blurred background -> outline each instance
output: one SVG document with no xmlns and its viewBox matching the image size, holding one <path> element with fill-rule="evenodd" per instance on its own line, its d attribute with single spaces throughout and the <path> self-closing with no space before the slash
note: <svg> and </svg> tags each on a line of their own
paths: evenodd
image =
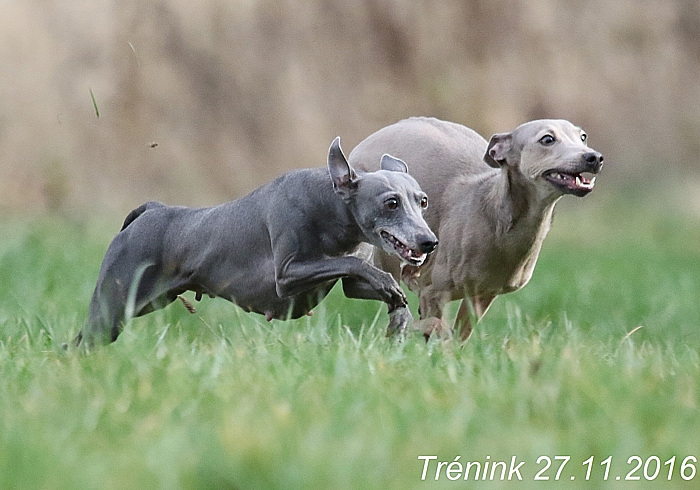
<svg viewBox="0 0 700 490">
<path fill-rule="evenodd" d="M 509 130 L 532 118 L 563 117 L 587 129 L 590 145 L 605 155 L 606 167 L 598 185 L 598 203 L 613 194 L 644 195 L 646 190 L 695 213 L 700 213 L 700 4 L 697 0 L 423 0 L 5 0 L 0 3 L 0 208 L 3 214 L 58 212 L 73 215 L 123 214 L 151 198 L 191 206 L 208 205 L 239 197 L 289 168 L 325 166 L 327 147 L 340 134 L 347 155 L 358 142 L 379 128 L 411 115 L 430 115 L 468 125 L 485 136 Z"/>
</svg>

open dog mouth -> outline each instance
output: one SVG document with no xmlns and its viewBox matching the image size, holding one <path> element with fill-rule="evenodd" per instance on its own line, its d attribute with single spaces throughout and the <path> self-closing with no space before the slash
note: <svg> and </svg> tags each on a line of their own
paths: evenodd
<svg viewBox="0 0 700 490">
<path fill-rule="evenodd" d="M 544 173 L 543 177 L 549 182 L 560 189 L 563 193 L 572 194 L 581 197 L 589 193 L 594 188 L 596 177 L 592 172 L 573 173 L 554 169 Z"/>
<path fill-rule="evenodd" d="M 425 261 L 427 254 L 410 248 L 394 236 L 383 230 L 379 233 L 386 243 L 390 245 L 398 256 L 410 265 L 419 266 Z"/>
</svg>

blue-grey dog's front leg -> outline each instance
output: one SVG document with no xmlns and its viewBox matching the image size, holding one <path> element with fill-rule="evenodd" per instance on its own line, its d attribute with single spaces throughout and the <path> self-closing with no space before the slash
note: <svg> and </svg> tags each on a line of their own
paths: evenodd
<svg viewBox="0 0 700 490">
<path fill-rule="evenodd" d="M 390 322 L 387 328 L 387 336 L 392 336 L 404 333 L 412 318 L 407 303 L 405 293 L 391 275 L 380 270 L 364 260 L 353 256 L 346 256 L 310 262 L 297 262 L 289 259 L 278 271 L 276 280 L 278 293 L 282 297 L 294 295 L 304 290 L 312 289 L 325 282 L 342 279 L 344 293 L 347 297 L 359 299 L 367 299 L 383 301 L 387 304 L 390 317 Z"/>
<path fill-rule="evenodd" d="M 413 321 L 413 318 L 407 305 L 403 304 L 395 307 L 390 306 L 388 311 L 390 320 L 387 328 L 386 337 L 402 336 Z M 382 299 L 371 285 L 362 279 L 346 277 L 342 279 L 343 292 L 348 298 L 377 300 L 382 301 Z"/>
<path fill-rule="evenodd" d="M 288 297 L 316 287 L 321 284 L 347 277 L 359 279 L 365 282 L 373 293 L 371 299 L 379 299 L 394 308 L 406 304 L 406 295 L 391 275 L 378 269 L 367 262 L 354 256 L 343 256 L 321 260 L 300 262 L 291 260 L 279 270 L 276 278 L 277 290 L 280 297 Z"/>
</svg>

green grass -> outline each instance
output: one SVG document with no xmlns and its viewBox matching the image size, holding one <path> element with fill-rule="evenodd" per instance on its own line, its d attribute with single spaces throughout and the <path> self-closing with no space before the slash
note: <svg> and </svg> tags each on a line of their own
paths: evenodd
<svg viewBox="0 0 700 490">
<path fill-rule="evenodd" d="M 189 488 L 267 489 L 542 488 L 697 488 L 700 474 L 686 483 L 678 472 L 686 456 L 700 457 L 699 377 L 700 373 L 700 219 L 668 213 L 645 217 L 634 209 L 592 209 L 564 205 L 546 242 L 532 282 L 520 292 L 500 297 L 465 347 L 435 340 L 425 344 L 417 333 L 399 344 L 383 338 L 387 317 L 379 303 L 348 300 L 336 289 L 309 319 L 269 323 L 222 300 L 203 300 L 191 316 L 179 303 L 130 323 L 116 344 L 87 355 L 60 349 L 81 327 L 100 262 L 116 223 L 94 227 L 61 219 L 4 220 L 0 231 L 0 488 L 60 489 Z M 450 481 L 444 468 L 435 482 L 436 461 L 431 461 L 425 482 L 420 480 L 424 462 L 418 456 L 436 456 L 442 462 L 520 461 L 523 481 Z M 635 467 L 627 459 L 638 454 L 653 475 L 656 455 L 662 467 L 654 482 L 645 482 L 643 465 L 635 474 L 641 482 L 615 481 Z M 542 455 L 552 459 L 548 482 L 533 481 Z M 560 462 L 554 456 L 571 456 L 557 483 L 553 481 Z M 612 455 L 608 480 L 604 481 L 602 461 Z M 593 456 L 590 481 L 586 482 L 584 461 Z M 675 456 L 675 469 L 669 482 L 666 461 Z"/>
</svg>

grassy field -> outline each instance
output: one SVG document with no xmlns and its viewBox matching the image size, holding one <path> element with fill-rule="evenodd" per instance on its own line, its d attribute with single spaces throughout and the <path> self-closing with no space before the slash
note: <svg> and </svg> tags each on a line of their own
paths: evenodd
<svg viewBox="0 0 700 490">
<path fill-rule="evenodd" d="M 180 303 L 132 322 L 114 345 L 86 355 L 59 348 L 80 329 L 105 247 L 119 223 L 85 225 L 61 218 L 5 219 L 0 225 L 0 489 L 40 489 L 214 488 L 235 489 L 580 488 L 698 488 L 700 457 L 700 218 L 666 213 L 643 217 L 636 206 L 571 206 L 563 204 L 531 282 L 523 291 L 500 297 L 465 347 L 412 335 L 402 344 L 383 339 L 387 317 L 379 303 L 347 300 L 336 289 L 309 319 L 269 323 L 222 300 L 203 300 L 191 316 Z M 464 480 L 464 468 L 470 463 L 480 463 L 479 483 L 474 483 L 476 464 Z"/>
</svg>

